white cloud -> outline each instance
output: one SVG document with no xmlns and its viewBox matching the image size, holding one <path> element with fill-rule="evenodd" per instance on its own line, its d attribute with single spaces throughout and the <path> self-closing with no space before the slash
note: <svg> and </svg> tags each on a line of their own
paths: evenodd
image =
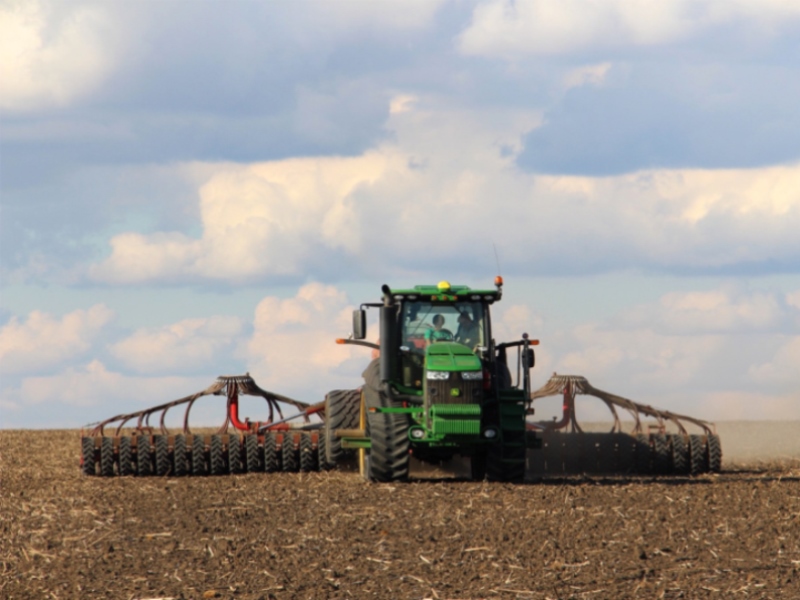
<svg viewBox="0 0 800 600">
<path fill-rule="evenodd" d="M 400 94 L 391 99 L 389 111 L 391 115 L 407 112 L 413 109 L 414 105 L 418 100 L 417 96 L 406 94 Z"/>
<path fill-rule="evenodd" d="M 136 233 L 121 234 L 111 239 L 112 253 L 109 259 L 90 270 L 93 279 L 117 283 L 131 283 L 154 280 L 205 278 L 240 281 L 267 275 L 295 274 L 306 269 L 309 263 L 324 262 L 323 252 L 342 248 L 353 249 L 352 234 L 358 232 L 348 197 L 360 187 L 368 185 L 396 166 L 399 158 L 385 153 L 372 152 L 355 159 L 335 158 L 296 159 L 248 166 L 220 165 L 216 173 L 200 190 L 200 209 L 203 231 L 201 239 L 193 239 L 176 232 L 145 235 Z"/>
<path fill-rule="evenodd" d="M 565 89 L 587 85 L 601 85 L 605 80 L 612 66 L 608 61 L 600 64 L 588 65 L 573 69 L 567 72 L 563 79 Z"/>
<path fill-rule="evenodd" d="M 297 18 L 305 25 L 312 24 L 336 31 L 350 31 L 359 29 L 405 31 L 423 28 L 430 25 L 436 13 L 444 3 L 444 0 L 433 0 L 422 2 L 408 2 L 399 0 L 375 2 L 316 3 L 312 11 L 301 5 L 297 9 Z"/>
<path fill-rule="evenodd" d="M 798 315 L 795 308 L 783 302 L 779 294 L 718 289 L 714 291 L 669 293 L 653 303 L 637 307 L 599 323 L 582 323 L 570 330 L 561 329 L 543 337 L 542 346 L 548 359 L 534 374 L 534 387 L 544 384 L 552 371 L 564 374 L 583 375 L 597 388 L 663 409 L 711 420 L 798 418 L 800 381 L 797 366 L 800 362 L 800 337 L 784 328 Z M 600 409 L 589 413 L 592 418 L 603 415 Z M 790 406 L 789 399 L 795 397 L 795 406 Z"/>
<path fill-rule="evenodd" d="M 529 55 L 563 54 L 588 49 L 660 45 L 683 40 L 703 33 L 716 26 L 733 23 L 748 27 L 752 32 L 769 37 L 786 21 L 800 17 L 800 7 L 796 2 L 786 1 L 762 2 L 755 0 L 743 0 L 732 2 L 725 0 L 668 0 L 656 3 L 645 0 L 608 0 L 604 2 L 587 2 L 580 0 L 536 0 L 515 3 L 508 0 L 492 0 L 479 4 L 474 10 L 471 24 L 458 38 L 459 49 L 465 54 L 495 56 L 513 60 Z"/>
<path fill-rule="evenodd" d="M 12 422 L 22 422 L 23 426 L 54 427 L 74 427 L 164 403 L 206 389 L 214 380 L 210 377 L 183 377 L 173 376 L 149 377 L 131 376 L 108 369 L 100 359 L 94 359 L 84 365 L 63 369 L 49 375 L 24 378 L 17 388 L 6 388 L 2 390 L 3 397 L 12 398 L 14 414 L 5 414 L 3 426 L 8 426 Z M 221 422 L 224 417 L 224 398 L 222 404 L 204 424 Z M 169 416 L 171 424 L 182 417 L 183 411 L 175 410 Z M 36 411 L 36 416 L 23 421 L 20 416 L 24 412 L 31 414 L 32 409 Z M 201 408 L 196 412 L 207 416 L 211 414 Z"/>
<path fill-rule="evenodd" d="M 91 348 L 94 341 L 113 317 L 113 312 L 101 303 L 86 310 L 76 310 L 58 319 L 49 314 L 39 311 L 33 311 L 23 320 L 14 317 L 0 329 L 0 372 L 7 374 L 41 371 L 84 354 Z"/>
<path fill-rule="evenodd" d="M 53 3 L 32 0 L 6 2 L 0 9 L 0 76 L 4 89 L 0 95 L 0 108 L 21 111 L 48 106 L 62 106 L 98 85 L 112 68 L 112 50 L 104 36 L 110 24 L 106 8 L 100 5 L 74 5 L 64 14 L 55 14 L 63 8 Z"/>
<path fill-rule="evenodd" d="M 186 319 L 164 327 L 140 330 L 110 347 L 111 353 L 127 367 L 141 373 L 173 373 L 205 367 L 213 368 L 215 359 L 223 352 L 233 352 L 235 342 L 242 330 L 242 321 L 235 317 L 214 316 L 207 318 Z"/>
<path fill-rule="evenodd" d="M 776 294 L 767 292 L 745 292 L 725 289 L 699 292 L 673 292 L 662 296 L 657 305 L 649 305 L 634 307 L 621 318 L 621 322 L 632 327 L 647 327 L 663 333 L 697 335 L 707 333 L 783 332 L 790 327 L 794 317 L 800 314 L 784 304 Z"/>
<path fill-rule="evenodd" d="M 360 375 L 370 360 L 369 349 L 335 344 L 336 339 L 346 337 L 351 331 L 353 306 L 344 293 L 332 286 L 310 283 L 300 288 L 293 298 L 265 297 L 256 307 L 254 319 L 254 331 L 246 346 L 250 373 L 262 387 L 285 395 L 302 394 L 301 400 L 311 403 L 321 401 L 327 391 L 340 387 L 353 388 L 361 385 Z"/>
<path fill-rule="evenodd" d="M 533 112 L 460 111 L 438 106 L 435 99 L 418 100 L 391 115 L 388 124 L 395 137 L 360 156 L 301 158 L 247 165 L 205 164 L 201 168 L 213 173 L 199 190 L 202 233 L 197 239 L 178 232 L 122 233 L 111 239 L 111 256 L 90 268 L 90 278 L 108 283 L 179 282 L 202 280 L 251 281 L 277 276 L 321 278 L 344 268 L 366 271 L 426 263 L 432 255 L 449 262 L 486 253 L 493 239 L 517 250 L 514 268 L 566 271 L 624 268 L 713 269 L 764 262 L 792 262 L 799 254 L 796 232 L 800 227 L 800 164 L 749 169 L 660 169 L 606 177 L 536 175 L 519 171 L 513 161 L 523 135 L 539 121 Z"/>
<path fill-rule="evenodd" d="M 800 335 L 786 336 L 786 341 L 770 359 L 762 364 L 755 365 L 749 369 L 749 375 L 760 384 L 775 386 L 781 386 L 793 392 L 796 404 L 800 404 Z"/>
</svg>

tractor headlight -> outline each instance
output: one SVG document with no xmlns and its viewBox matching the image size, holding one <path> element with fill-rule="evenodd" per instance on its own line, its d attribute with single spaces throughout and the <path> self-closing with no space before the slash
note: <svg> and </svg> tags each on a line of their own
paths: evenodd
<svg viewBox="0 0 800 600">
<path fill-rule="evenodd" d="M 412 427 L 409 432 L 411 438 L 417 440 L 422 440 L 425 436 L 425 430 L 420 427 Z"/>
<path fill-rule="evenodd" d="M 465 371 L 461 373 L 461 375 L 463 380 L 468 381 L 477 381 L 483 379 L 483 375 L 482 371 Z"/>
<path fill-rule="evenodd" d="M 450 372 L 446 371 L 428 371 L 426 376 L 428 380 L 448 380 L 450 376 Z"/>
<path fill-rule="evenodd" d="M 492 428 L 488 428 L 484 430 L 483 434 L 486 439 L 492 439 L 496 438 L 498 433 L 496 429 Z"/>
</svg>

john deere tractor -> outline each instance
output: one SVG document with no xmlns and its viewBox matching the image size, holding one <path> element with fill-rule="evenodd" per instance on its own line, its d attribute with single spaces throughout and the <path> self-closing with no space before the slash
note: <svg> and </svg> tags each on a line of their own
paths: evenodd
<svg viewBox="0 0 800 600">
<path fill-rule="evenodd" d="M 494 289 L 476 290 L 442 281 L 437 286 L 423 285 L 408 289 L 393 290 L 384 284 L 382 303 L 364 304 L 354 312 L 352 338 L 339 342 L 373 346 L 380 354 L 364 371 L 361 428 L 337 432 L 343 448 L 359 448 L 362 459 L 362 471 L 370 480 L 384 482 L 408 478 L 410 455 L 431 462 L 446 460 L 457 454 L 471 458 L 472 478 L 505 481 L 522 481 L 525 471 L 526 437 L 526 401 L 529 396 L 529 370 L 534 364 L 533 341 L 525 334 L 516 342 L 496 344 L 492 336 L 490 308 L 502 296 L 502 279 L 497 277 Z M 369 308 L 379 309 L 380 340 L 377 346 L 363 341 L 366 336 L 366 313 Z M 512 347 L 517 349 L 520 378 L 513 387 L 507 362 L 507 350 Z"/>
</svg>

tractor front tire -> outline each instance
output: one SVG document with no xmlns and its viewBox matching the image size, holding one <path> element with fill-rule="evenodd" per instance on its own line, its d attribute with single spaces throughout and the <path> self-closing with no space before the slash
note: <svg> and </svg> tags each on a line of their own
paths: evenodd
<svg viewBox="0 0 800 600">
<path fill-rule="evenodd" d="M 409 475 L 410 443 L 408 436 L 409 420 L 407 415 L 376 412 L 368 412 L 368 422 L 371 445 L 369 455 L 367 476 L 370 481 L 379 482 L 389 482 L 406 481 Z M 391 406 L 391 401 L 381 392 L 369 386 L 365 386 L 363 392 L 367 408 L 386 408 Z"/>
</svg>

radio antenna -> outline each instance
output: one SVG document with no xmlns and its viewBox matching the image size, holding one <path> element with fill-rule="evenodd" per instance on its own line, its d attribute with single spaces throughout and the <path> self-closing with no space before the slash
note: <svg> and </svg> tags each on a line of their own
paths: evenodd
<svg viewBox="0 0 800 600">
<path fill-rule="evenodd" d="M 496 261 L 497 271 L 497 275 L 502 275 L 501 269 L 500 266 L 499 256 L 497 250 L 496 244 L 493 241 L 493 248 Z"/>
</svg>

